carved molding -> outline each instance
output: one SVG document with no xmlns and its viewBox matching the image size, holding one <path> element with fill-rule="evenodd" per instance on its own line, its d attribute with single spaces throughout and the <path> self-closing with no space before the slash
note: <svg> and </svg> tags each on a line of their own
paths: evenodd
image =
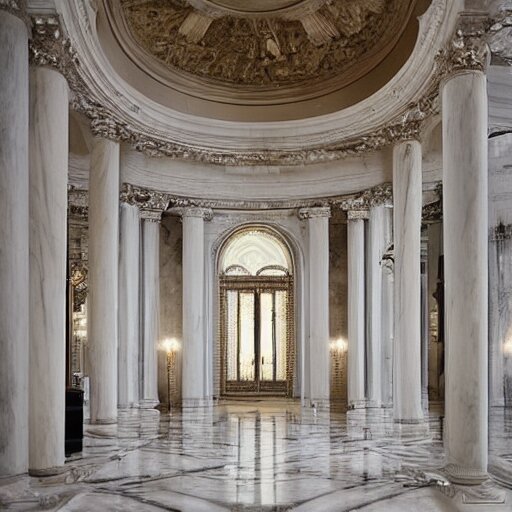
<svg viewBox="0 0 512 512">
<path fill-rule="evenodd" d="M 308 208 L 301 208 L 298 213 L 300 219 L 302 220 L 320 218 L 331 218 L 331 207 L 310 207 Z"/>
<path fill-rule="evenodd" d="M 154 190 L 145 188 L 137 187 L 128 183 L 124 183 L 121 188 L 120 197 L 120 201 L 132 205 L 137 206 L 141 211 L 141 216 L 143 216 L 143 212 L 147 212 L 148 217 L 152 216 L 149 212 L 158 211 L 161 213 L 168 208 L 170 201 L 170 197 L 168 194 Z"/>
<path fill-rule="evenodd" d="M 198 218 L 202 219 L 206 221 L 211 221 L 213 218 L 213 210 L 209 208 L 195 207 L 177 207 L 171 210 L 181 216 L 181 218 Z"/>
</svg>

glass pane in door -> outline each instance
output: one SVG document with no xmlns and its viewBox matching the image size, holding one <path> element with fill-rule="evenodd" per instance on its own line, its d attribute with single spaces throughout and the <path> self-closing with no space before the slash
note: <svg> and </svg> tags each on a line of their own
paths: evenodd
<svg viewBox="0 0 512 512">
<path fill-rule="evenodd" d="M 273 349 L 274 344 L 273 311 L 273 293 L 261 293 L 260 298 L 260 380 L 265 381 L 270 381 L 274 380 L 273 373 L 274 368 L 273 361 L 274 350 Z"/>
<path fill-rule="evenodd" d="M 255 379 L 255 297 L 254 292 L 240 292 L 239 297 L 240 304 L 239 307 L 239 326 L 239 381 L 254 381 Z"/>
</svg>

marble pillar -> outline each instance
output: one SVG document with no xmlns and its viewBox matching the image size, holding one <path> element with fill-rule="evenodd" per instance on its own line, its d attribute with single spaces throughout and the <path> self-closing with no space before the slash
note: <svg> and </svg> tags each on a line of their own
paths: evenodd
<svg viewBox="0 0 512 512">
<path fill-rule="evenodd" d="M 119 262 L 119 335 L 118 364 L 118 406 L 124 408 L 137 406 L 139 401 L 139 324 L 140 320 L 139 309 L 140 298 L 139 294 L 140 242 L 140 216 L 138 207 L 122 201 L 120 208 L 120 239 Z"/>
<path fill-rule="evenodd" d="M 66 371 L 66 294 L 68 135 L 68 86 L 65 78 L 57 71 L 41 67 L 33 67 L 30 72 L 29 187 L 29 205 L 30 226 L 29 241 L 30 265 L 29 386 L 29 473 L 39 475 L 52 474 L 61 470 L 65 460 L 64 441 Z"/>
<path fill-rule="evenodd" d="M 204 406 L 210 404 L 206 395 L 206 362 L 205 358 L 206 348 L 205 305 L 205 286 L 204 221 L 211 218 L 212 210 L 201 208 L 185 208 L 181 211 L 183 224 L 183 335 L 182 358 L 182 407 L 189 407 Z"/>
<path fill-rule="evenodd" d="M 0 351 L 0 477 L 24 473 L 28 467 L 28 429 L 29 293 L 29 217 L 28 136 L 29 85 L 28 76 L 28 38 L 27 27 L 22 20 L 0 8 L 0 218 L 0 238 L 2 246 L 0 253 Z"/>
<path fill-rule="evenodd" d="M 159 307 L 160 303 L 159 274 L 159 256 L 160 224 L 161 212 L 143 210 L 141 214 L 142 220 L 142 339 L 143 352 L 142 357 L 143 362 L 142 391 L 140 406 L 144 408 L 154 408 L 159 404 L 158 391 L 158 359 L 157 354 L 159 338 Z"/>
<path fill-rule="evenodd" d="M 369 285 L 368 310 L 369 338 L 367 345 L 367 394 L 368 406 L 375 407 L 380 407 L 382 403 L 382 338 L 382 290 L 383 278 L 381 264 L 381 259 L 385 250 L 385 218 L 386 208 L 382 205 L 371 207 L 369 212 L 368 231 L 368 281 Z"/>
<path fill-rule="evenodd" d="M 366 407 L 365 390 L 365 256 L 365 221 L 368 217 L 368 211 L 348 211 L 347 215 L 348 221 L 348 235 L 347 239 L 348 249 L 348 349 L 347 372 L 347 383 L 348 405 L 351 409 Z"/>
<path fill-rule="evenodd" d="M 422 404 L 424 411 L 428 410 L 429 401 L 428 384 L 428 367 L 429 345 L 429 321 L 428 298 L 428 277 L 427 273 L 428 269 L 427 252 L 428 242 L 426 238 L 421 241 L 421 273 L 420 278 L 421 298 L 421 302 L 420 306 L 421 310 L 421 384 Z"/>
<path fill-rule="evenodd" d="M 118 334 L 118 263 L 119 229 L 119 168 L 120 150 L 119 143 L 95 137 L 91 158 L 89 182 L 89 265 L 88 326 L 89 369 L 90 379 L 90 420 L 92 424 L 113 424 L 117 422 L 118 380 L 117 364 Z"/>
<path fill-rule="evenodd" d="M 466 71 L 449 78 L 441 85 L 443 130 L 443 167 L 446 171 L 443 175 L 443 208 L 446 317 L 445 394 L 446 426 L 445 445 L 448 473 L 455 482 L 476 483 L 486 479 L 488 452 L 488 196 L 488 154 L 487 137 L 488 115 L 486 78 L 484 73 L 477 71 Z"/>
<path fill-rule="evenodd" d="M 421 397 L 421 370 L 420 263 L 420 246 L 422 203 L 422 158 L 420 142 L 413 140 L 408 140 L 395 145 L 393 152 L 394 240 L 395 280 L 395 310 L 394 385 L 394 420 L 400 423 L 416 423 L 423 420 Z"/>
<path fill-rule="evenodd" d="M 382 353 L 383 357 L 382 386 L 382 403 L 383 407 L 392 407 L 393 401 L 393 357 L 394 335 L 394 266 L 391 258 L 386 258 L 381 261 L 383 280 L 382 296 L 383 300 L 382 321 Z"/>
<path fill-rule="evenodd" d="M 330 404 L 330 379 L 329 320 L 329 220 L 331 213 L 329 207 L 319 207 L 317 208 L 304 208 L 299 211 L 300 218 L 307 221 L 308 230 L 309 278 L 309 377 L 310 384 L 308 397 L 311 405 L 322 408 L 327 408 Z"/>
</svg>

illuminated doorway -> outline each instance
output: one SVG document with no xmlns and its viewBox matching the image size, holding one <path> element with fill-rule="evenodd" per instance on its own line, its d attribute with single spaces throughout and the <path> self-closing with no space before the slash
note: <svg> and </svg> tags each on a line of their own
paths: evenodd
<svg viewBox="0 0 512 512">
<path fill-rule="evenodd" d="M 250 394 L 292 396 L 295 350 L 294 345 L 293 265 L 288 247 L 274 231 L 263 227 L 243 229 L 234 234 L 226 243 L 222 251 L 220 269 L 221 347 L 221 390 L 223 395 Z"/>
</svg>

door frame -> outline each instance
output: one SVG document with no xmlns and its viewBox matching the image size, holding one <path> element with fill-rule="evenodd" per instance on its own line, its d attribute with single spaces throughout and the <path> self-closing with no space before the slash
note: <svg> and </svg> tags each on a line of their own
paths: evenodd
<svg viewBox="0 0 512 512">
<path fill-rule="evenodd" d="M 293 276 L 289 275 L 283 276 L 231 276 L 219 276 L 220 334 L 221 396 L 251 395 L 264 396 L 281 396 L 292 397 L 295 367 L 295 326 L 294 287 Z M 287 310 L 286 314 L 287 328 L 286 379 L 285 384 L 281 390 L 274 384 L 261 386 L 262 381 L 256 378 L 254 382 L 260 382 L 260 389 L 254 389 L 253 381 L 248 382 L 240 381 L 236 382 L 230 381 L 228 386 L 227 375 L 227 291 L 248 291 L 260 294 L 264 292 L 287 291 Z M 255 373 L 259 368 L 259 364 L 256 364 Z M 254 355 L 259 358 L 259 353 Z"/>
</svg>

